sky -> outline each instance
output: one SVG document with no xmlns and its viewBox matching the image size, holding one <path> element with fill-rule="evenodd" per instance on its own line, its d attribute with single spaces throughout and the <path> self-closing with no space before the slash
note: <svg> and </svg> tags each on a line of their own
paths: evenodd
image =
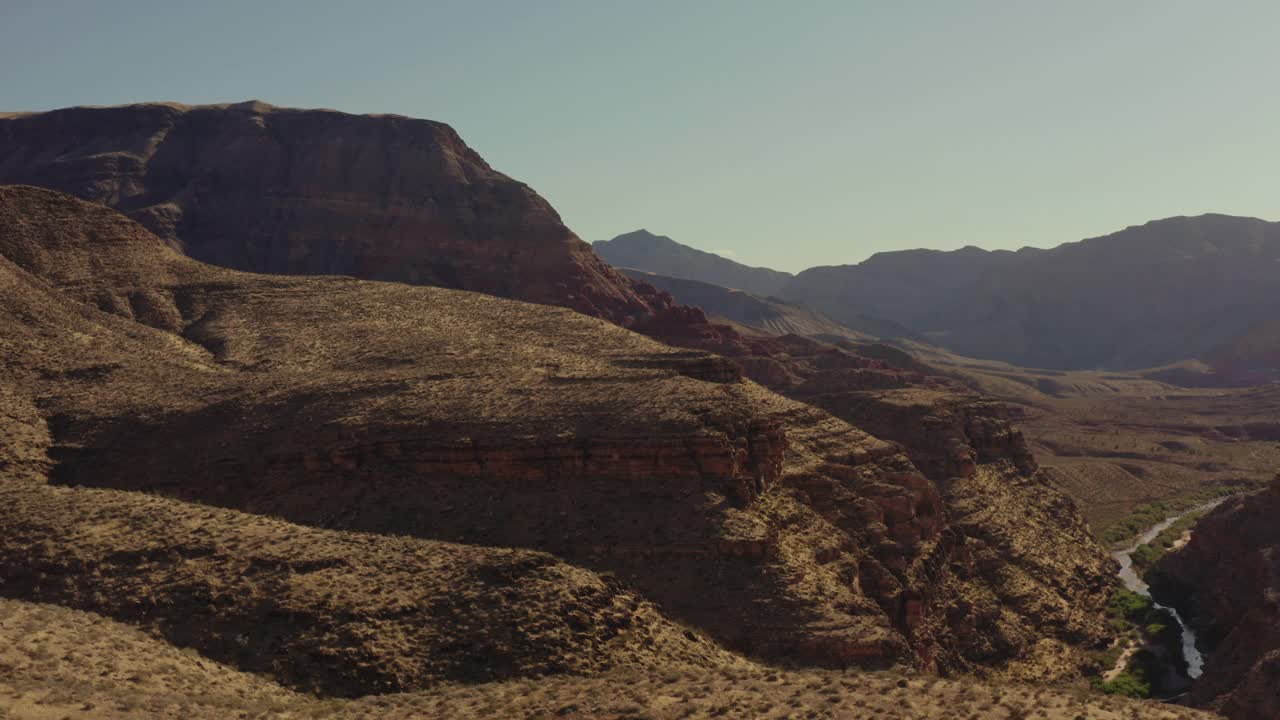
<svg viewBox="0 0 1280 720">
<path fill-rule="evenodd" d="M 277 105 L 400 114 L 448 122 L 493 166 L 541 192 L 579 236 L 590 242 L 641 228 L 752 264 L 793 271 L 816 265 L 859 262 L 875 252 L 911 248 L 1052 246 L 1164 217 L 1214 212 L 1280 219 L 1280 41 L 1280 3 L 1265 1 L 1110 0 L 900 1 L 611 0 L 299 1 L 0 0 L 0 112 L 166 100 L 195 104 L 260 99 Z"/>
</svg>

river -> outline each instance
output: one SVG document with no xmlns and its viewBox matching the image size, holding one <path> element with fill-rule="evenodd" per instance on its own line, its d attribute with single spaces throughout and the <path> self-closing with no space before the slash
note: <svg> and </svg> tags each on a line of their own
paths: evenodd
<svg viewBox="0 0 1280 720">
<path fill-rule="evenodd" d="M 1200 505 L 1165 519 L 1137 537 L 1131 545 L 1112 554 L 1120 565 L 1119 577 L 1128 590 L 1150 598 L 1150 588 L 1134 570 L 1131 556 L 1140 546 L 1150 543 L 1162 532 L 1179 520 L 1189 514 L 1211 509 L 1224 502 L 1227 498 L 1221 498 Z M 1188 665 L 1187 674 L 1191 679 L 1196 679 L 1203 673 L 1204 659 L 1197 646 L 1195 633 L 1174 609 L 1153 601 L 1155 607 L 1169 612 L 1178 624 L 1181 632 L 1183 655 Z"/>
</svg>

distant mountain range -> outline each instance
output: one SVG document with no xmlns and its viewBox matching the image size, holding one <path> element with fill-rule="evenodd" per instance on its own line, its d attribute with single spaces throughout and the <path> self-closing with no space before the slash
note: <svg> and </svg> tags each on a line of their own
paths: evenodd
<svg viewBox="0 0 1280 720">
<path fill-rule="evenodd" d="M 868 334 L 855 331 L 803 305 L 787 302 L 775 297 L 766 297 L 704 281 L 686 279 L 626 268 L 620 268 L 621 272 L 635 280 L 646 282 L 661 290 L 680 298 L 680 302 L 701 308 L 714 320 L 727 321 L 743 326 L 745 330 L 778 335 L 834 336 L 857 340 L 871 339 Z"/>
<path fill-rule="evenodd" d="M 900 338 L 919 339 L 918 335 L 900 324 L 881 318 L 851 314 L 840 323 L 806 305 L 771 296 L 757 294 L 704 281 L 671 276 L 619 266 L 622 273 L 634 280 L 645 282 L 677 298 L 680 303 L 701 308 L 715 321 L 732 323 L 747 333 L 762 333 L 768 335 L 800 335 L 830 341 L 837 339 L 864 341 L 880 338 Z"/>
<path fill-rule="evenodd" d="M 642 229 L 615 237 L 611 240 L 593 242 L 593 250 L 616 267 L 635 268 L 671 277 L 703 281 L 763 296 L 778 295 L 792 278 L 792 274 L 765 268 L 751 267 L 717 255 L 680 244 L 668 237 L 655 235 L 647 230 Z"/>
<path fill-rule="evenodd" d="M 787 279 L 775 294 L 789 302 L 801 303 L 857 330 L 869 316 L 894 323 L 933 343 L 963 355 L 1051 369 L 1142 369 L 1200 359 L 1219 375 L 1217 381 L 1256 382 L 1280 377 L 1280 223 L 1222 215 L 1161 219 L 1102 237 L 1064 244 L 1049 250 L 989 251 L 970 246 L 956 251 L 912 250 L 877 254 L 859 264 L 813 267 Z M 668 272 L 673 258 L 692 256 L 672 248 L 672 240 L 633 233 L 625 236 L 626 254 L 616 253 L 617 241 L 595 244 L 597 252 L 616 265 L 662 273 Z M 750 270 L 755 278 L 766 272 L 717 257 L 715 262 L 684 262 L 681 276 L 713 282 Z M 652 251 L 652 263 L 644 260 L 645 236 Z"/>
</svg>

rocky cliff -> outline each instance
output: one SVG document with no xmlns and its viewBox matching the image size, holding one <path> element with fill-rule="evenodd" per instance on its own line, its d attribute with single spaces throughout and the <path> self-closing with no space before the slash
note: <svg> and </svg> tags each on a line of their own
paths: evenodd
<svg viewBox="0 0 1280 720">
<path fill-rule="evenodd" d="M 138 606 L 92 595 L 88 578 L 107 572 L 73 531 L 96 505 L 77 494 L 38 495 L 42 472 L 54 483 L 140 491 L 282 518 L 305 526 L 549 552 L 587 569 L 617 577 L 668 614 L 734 649 L 770 658 L 829 665 L 891 665 L 1045 678 L 1077 674 L 1086 650 L 1107 641 L 1101 613 L 1111 568 L 1068 501 L 1025 466 L 996 418 L 956 413 L 926 441 L 947 461 L 923 474 L 900 445 L 875 438 L 819 408 L 783 398 L 741 377 L 735 366 L 704 352 L 671 348 L 580 313 L 453 290 L 338 278 L 253 275 L 200 264 L 109 209 L 36 188 L 0 189 L 0 285 L 4 386 L 14 389 L 5 422 L 24 443 L 4 461 L 37 482 L 12 480 L 10 507 L 41 507 L 5 519 L 6 576 L 29 580 L 2 586 L 5 593 L 66 603 L 133 621 Z M 813 381 L 852 356 L 824 351 L 802 360 L 814 388 L 848 387 L 849 377 Z M 105 532 L 137 524 L 104 501 L 97 521 Z M 174 613 L 207 597 L 185 593 L 154 601 Z M 370 689 L 345 675 L 329 692 L 366 692 Z M 63 554 L 86 559 L 49 570 Z"/>
<path fill-rule="evenodd" d="M 48 187 L 115 208 L 195 259 L 237 269 L 283 274 L 336 274 L 465 289 L 535 302 L 562 305 L 625 325 L 670 302 L 622 278 L 567 228 L 550 205 L 527 186 L 494 170 L 446 124 L 397 116 L 361 116 L 326 110 L 287 110 L 256 101 L 232 105 L 188 106 L 161 103 L 104 108 L 73 108 L 44 113 L 0 117 L 0 183 L 23 183 Z"/>
<path fill-rule="evenodd" d="M 1268 489 L 1258 494 L 1229 500 L 1199 522 L 1186 546 L 1165 556 L 1155 569 L 1153 587 L 1159 597 L 1173 601 L 1197 629 L 1208 658 L 1205 673 L 1192 687 L 1191 698 L 1195 705 L 1212 709 L 1234 720 L 1263 720 L 1280 716 L 1280 598 L 1280 475 Z"/>
</svg>

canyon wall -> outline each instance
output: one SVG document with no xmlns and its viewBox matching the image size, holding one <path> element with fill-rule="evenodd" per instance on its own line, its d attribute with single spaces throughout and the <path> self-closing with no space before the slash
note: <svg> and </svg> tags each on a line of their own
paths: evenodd
<svg viewBox="0 0 1280 720">
<path fill-rule="evenodd" d="M 1280 716 L 1280 598 L 1280 486 L 1279 475 L 1267 490 L 1249 496 L 1232 498 L 1198 522 L 1187 546 L 1165 555 L 1154 571 L 1153 590 L 1163 600 L 1172 601 L 1197 629 L 1202 648 L 1208 650 L 1205 674 L 1192 685 L 1191 698 L 1194 705 L 1212 709 L 1234 720 L 1263 720 Z"/>
</svg>

